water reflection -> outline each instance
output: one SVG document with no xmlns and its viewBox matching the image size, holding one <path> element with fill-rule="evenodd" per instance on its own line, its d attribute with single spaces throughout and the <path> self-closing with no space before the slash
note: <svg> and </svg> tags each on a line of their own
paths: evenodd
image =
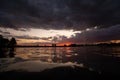
<svg viewBox="0 0 120 80">
<path fill-rule="evenodd" d="M 15 49 L 14 48 L 10 48 L 9 55 L 9 57 L 12 57 L 10 58 L 14 57 L 15 54 L 14 53 Z"/>
<path fill-rule="evenodd" d="M 57 62 L 61 63 L 62 61 L 63 56 L 62 56 L 60 52 L 59 54 L 56 50 L 56 47 L 54 47 L 53 50 L 53 54 L 52 61 L 55 62 L 59 63 Z"/>
<path fill-rule="evenodd" d="M 4 48 L 0 48 L 0 58 L 2 58 L 6 57 L 6 49 Z"/>
<path fill-rule="evenodd" d="M 56 63 L 66 63 L 70 62 L 79 64 L 83 64 L 86 67 L 90 67 L 94 69 L 95 70 L 102 72 L 106 71 L 114 73 L 118 72 L 120 69 L 119 70 L 120 64 L 120 47 L 41 47 L 37 48 L 31 47 L 33 48 L 12 48 L 4 49 L 0 48 L 0 57 L 13 57 L 17 58 L 24 60 L 31 60 L 29 61 L 38 60 L 43 62 Z M 14 54 L 15 52 L 16 54 L 16 55 Z"/>
<path fill-rule="evenodd" d="M 88 61 L 86 60 L 95 58 L 95 55 L 99 56 L 101 56 L 99 55 L 104 56 L 119 57 L 120 55 L 120 47 L 114 48 L 109 48 L 93 47 L 72 47 L 74 48 L 70 47 L 42 47 L 38 48 L 17 48 L 16 52 L 16 56 L 14 57 L 19 57 L 25 59 L 38 60 L 49 62 L 62 62 L 60 63 L 69 62 L 79 62 L 81 61 L 77 61 L 81 59 L 83 61 Z"/>
<path fill-rule="evenodd" d="M 75 52 L 73 52 L 71 48 L 69 47 L 59 48 L 56 47 L 52 48 L 52 50 L 50 56 L 52 57 L 49 57 L 48 61 L 58 63 L 72 62 L 74 61 L 71 60 L 67 60 L 70 58 L 75 56 L 75 54 L 74 56 Z"/>
<path fill-rule="evenodd" d="M 0 48 L 0 58 L 8 58 L 9 57 L 10 58 L 15 57 L 15 53 L 13 52 L 15 52 L 15 48 L 13 47 L 11 48 Z"/>
<path fill-rule="evenodd" d="M 70 60 L 68 59 L 73 57 L 78 55 L 77 54 L 77 53 L 73 51 L 72 50 L 70 47 L 63 47 L 65 48 L 61 47 L 41 47 L 39 48 L 17 48 L 15 57 L 19 57 L 24 59 L 35 60 L 39 60 L 45 62 L 50 62 L 61 63 L 70 62 L 75 62 L 73 61 L 71 60 L 73 59 Z"/>
</svg>

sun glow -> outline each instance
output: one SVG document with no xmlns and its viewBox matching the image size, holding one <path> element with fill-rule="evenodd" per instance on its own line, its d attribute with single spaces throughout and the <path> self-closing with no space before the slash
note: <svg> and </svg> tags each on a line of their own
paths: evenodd
<svg viewBox="0 0 120 80">
<path fill-rule="evenodd" d="M 30 29 L 23 31 L 25 30 L 17 30 L 9 28 L 0 28 L 0 30 L 2 30 L 4 32 L 9 32 L 9 34 L 7 34 L 8 38 L 11 37 L 15 37 L 17 40 L 18 44 L 25 43 L 35 43 L 44 42 L 42 43 L 47 42 L 49 42 L 47 43 L 52 42 L 52 38 L 56 37 L 60 38 L 60 35 L 62 37 L 63 36 L 67 38 L 68 38 L 75 35 L 75 33 L 81 33 L 81 31 L 66 30 L 54 30 L 50 29 L 52 30 L 39 29 L 29 28 Z M 6 36 L 6 34 L 2 33 L 4 34 L 0 33 L 4 36 Z M 64 44 L 68 45 L 70 44 L 66 43 Z"/>
<path fill-rule="evenodd" d="M 67 43 L 59 43 L 56 45 L 61 46 L 68 46 L 72 44 L 69 42 L 65 42 Z"/>
<path fill-rule="evenodd" d="M 120 40 L 111 40 L 112 43 L 120 43 Z"/>
</svg>

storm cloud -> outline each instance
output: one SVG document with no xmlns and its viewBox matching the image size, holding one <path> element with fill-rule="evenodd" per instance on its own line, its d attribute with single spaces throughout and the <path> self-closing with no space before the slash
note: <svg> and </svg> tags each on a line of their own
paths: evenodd
<svg viewBox="0 0 120 80">
<path fill-rule="evenodd" d="M 120 4 L 119 6 L 120 0 L 0 0 L 0 27 L 12 28 L 16 29 L 23 28 L 31 28 L 50 29 L 69 29 L 80 30 L 85 29 L 89 27 L 92 27 L 97 26 L 101 28 L 104 28 L 120 24 Z"/>
<path fill-rule="evenodd" d="M 29 39 L 27 40 L 31 39 L 38 40 L 41 38 L 34 36 L 25 35 L 21 36 L 15 36 L 15 38 L 20 39 Z"/>
<path fill-rule="evenodd" d="M 72 38 L 62 38 L 61 42 L 63 43 L 67 42 L 76 43 L 89 43 L 100 42 L 104 42 L 108 41 L 108 42 L 112 40 L 119 40 L 120 38 L 120 34 L 119 36 L 120 32 L 120 25 L 115 25 L 117 26 L 112 26 L 108 28 L 95 29 L 88 31 L 84 31 L 81 33 L 76 33 L 76 35 L 71 37 Z"/>
<path fill-rule="evenodd" d="M 33 40 L 49 40 L 53 38 L 51 37 L 43 37 L 31 36 L 27 35 L 24 35 L 20 36 L 13 36 L 18 39 L 22 39 Z"/>
</svg>

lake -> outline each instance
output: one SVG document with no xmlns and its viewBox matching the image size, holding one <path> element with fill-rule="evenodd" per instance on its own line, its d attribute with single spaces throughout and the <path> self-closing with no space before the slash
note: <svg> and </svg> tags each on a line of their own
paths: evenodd
<svg viewBox="0 0 120 80">
<path fill-rule="evenodd" d="M 94 70 L 102 74 L 103 73 L 107 73 L 119 75 L 120 73 L 120 47 L 109 47 L 91 46 L 86 46 L 84 47 L 23 47 L 15 48 L 14 53 L 14 54 L 16 54 L 11 56 L 7 55 L 6 58 L 0 58 L 0 63 L 1 67 L 0 68 L 1 72 L 5 70 L 6 67 L 9 67 L 9 65 L 16 64 L 14 66 L 19 65 L 16 63 L 18 63 L 26 61 L 38 61 L 46 63 L 50 63 L 51 64 L 56 63 L 57 65 L 62 64 L 67 64 L 65 63 L 74 64 L 78 64 L 85 67 L 86 68 L 90 68 L 88 69 Z M 30 63 L 25 63 L 25 65 L 29 64 L 32 64 Z M 18 66 L 25 66 L 22 64 L 21 64 Z M 6 54 L 10 53 L 8 52 L 6 52 Z M 33 66 L 35 66 L 34 64 Z M 45 67 L 44 65 L 43 67 Z"/>
</svg>

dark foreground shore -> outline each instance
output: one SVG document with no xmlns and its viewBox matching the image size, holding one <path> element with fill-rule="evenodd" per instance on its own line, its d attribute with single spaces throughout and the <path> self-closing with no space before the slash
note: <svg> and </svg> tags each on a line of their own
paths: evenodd
<svg viewBox="0 0 120 80">
<path fill-rule="evenodd" d="M 12 71 L 4 72 L 0 73 L 0 80 L 42 80 L 40 79 L 45 80 L 43 79 L 48 80 L 66 80 L 64 79 L 69 80 L 67 79 L 74 80 L 119 80 L 120 78 L 119 79 L 119 74 L 103 73 L 102 74 L 95 71 L 91 71 L 85 68 L 81 68 L 76 66 L 74 68 L 67 66 L 69 67 L 65 66 L 67 67 L 58 67 L 51 69 L 47 69 L 41 72 L 34 72 L 18 71 Z"/>
</svg>

